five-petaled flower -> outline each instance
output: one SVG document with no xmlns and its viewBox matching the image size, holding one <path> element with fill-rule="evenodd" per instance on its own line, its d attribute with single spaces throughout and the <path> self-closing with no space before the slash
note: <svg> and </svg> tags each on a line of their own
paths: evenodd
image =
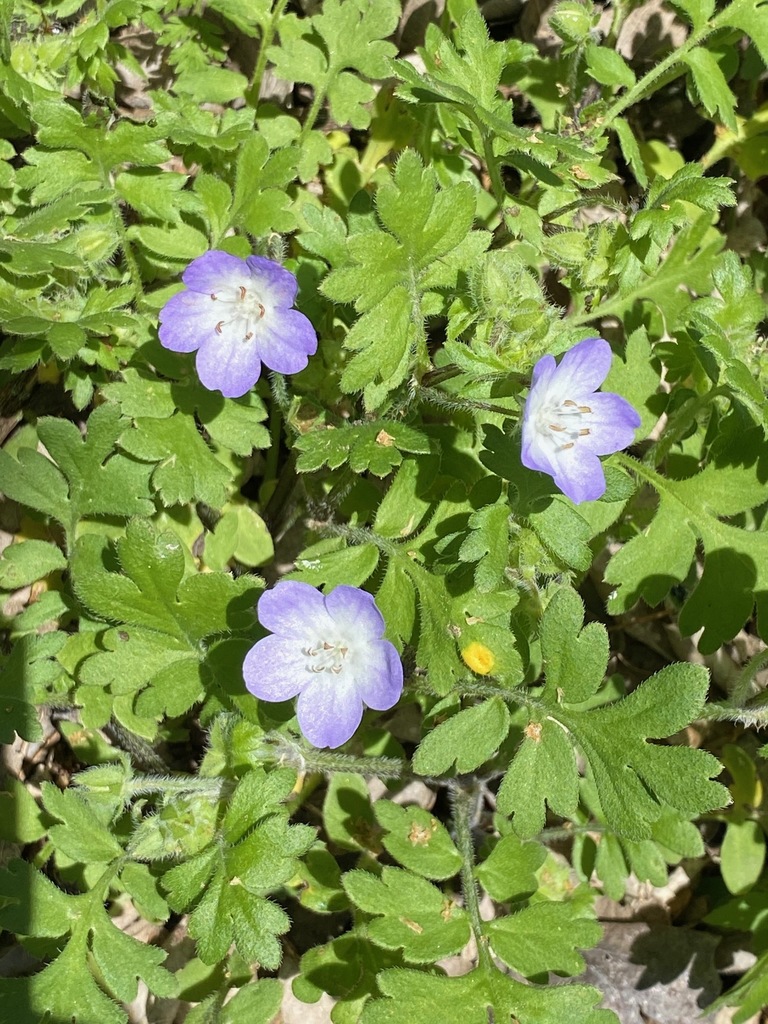
<svg viewBox="0 0 768 1024">
<path fill-rule="evenodd" d="M 596 393 L 609 371 L 612 355 L 609 343 L 600 338 L 588 338 L 578 343 L 564 355 L 558 366 L 551 355 L 543 356 L 535 366 L 530 390 L 523 412 L 521 461 L 527 468 L 550 474 L 558 488 L 575 503 L 598 499 L 606 490 L 605 476 L 598 457 L 624 449 L 633 442 L 635 430 L 642 422 L 636 411 L 624 398 L 612 393 Z"/>
<path fill-rule="evenodd" d="M 181 276 L 187 290 L 175 294 L 160 311 L 159 337 L 163 346 L 173 351 L 187 353 L 197 350 L 196 367 L 200 381 L 208 389 L 221 391 L 225 397 L 240 397 L 253 387 L 260 375 L 262 362 L 271 369 L 288 374 L 303 370 L 317 347 L 317 336 L 308 318 L 292 307 L 297 291 L 297 282 L 294 274 L 266 257 L 250 256 L 244 260 L 225 252 L 212 250 L 192 261 Z"/>
<path fill-rule="evenodd" d="M 247 689 L 258 698 L 268 701 L 283 701 L 298 695 L 297 716 L 301 732 L 314 746 L 335 748 L 347 741 L 359 726 L 365 706 L 377 710 L 387 710 L 397 703 L 403 689 L 403 668 L 394 645 L 383 638 L 384 620 L 371 595 L 354 586 L 338 585 L 325 596 L 308 584 L 295 581 L 281 581 L 260 597 L 258 608 L 259 622 L 273 634 L 258 641 L 246 656 L 242 669 Z"/>
</svg>

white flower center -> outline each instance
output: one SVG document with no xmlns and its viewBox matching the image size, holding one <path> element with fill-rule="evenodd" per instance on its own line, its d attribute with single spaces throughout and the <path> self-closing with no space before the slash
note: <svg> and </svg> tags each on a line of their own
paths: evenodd
<svg viewBox="0 0 768 1024">
<path fill-rule="evenodd" d="M 589 406 L 579 404 L 571 399 L 566 399 L 558 403 L 550 403 L 542 407 L 537 418 L 537 432 L 559 452 L 574 448 L 580 439 L 590 435 L 589 423 L 594 411 Z"/>
<path fill-rule="evenodd" d="M 340 639 L 332 643 L 326 640 L 320 640 L 302 649 L 307 658 L 307 670 L 313 673 L 319 673 L 325 671 L 338 675 L 341 673 L 350 653 L 349 643 Z"/>
<path fill-rule="evenodd" d="M 243 341 L 250 341 L 254 336 L 257 327 L 266 313 L 266 308 L 255 291 L 251 288 L 250 285 L 240 285 L 236 290 L 224 289 L 210 295 L 210 299 L 215 304 L 215 311 L 218 317 L 215 327 L 216 333 L 221 334 L 224 327 L 234 325 L 236 330 L 242 331 Z"/>
</svg>

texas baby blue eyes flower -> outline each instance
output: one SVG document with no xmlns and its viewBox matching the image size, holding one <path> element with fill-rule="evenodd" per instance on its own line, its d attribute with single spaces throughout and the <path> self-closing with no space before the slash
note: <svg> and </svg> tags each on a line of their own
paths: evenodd
<svg viewBox="0 0 768 1024">
<path fill-rule="evenodd" d="M 382 711 L 394 707 L 403 691 L 403 669 L 395 646 L 383 638 L 385 624 L 372 596 L 356 587 L 340 584 L 325 596 L 309 584 L 293 581 L 281 581 L 260 597 L 258 608 L 259 622 L 273 634 L 258 641 L 245 657 L 243 672 L 247 689 L 258 698 L 268 701 L 284 701 L 298 695 L 297 716 L 301 732 L 314 746 L 335 748 L 346 742 L 360 725 L 364 706 Z"/>
<path fill-rule="evenodd" d="M 624 398 L 612 393 L 596 393 L 610 369 L 612 354 L 609 344 L 601 338 L 588 338 L 578 343 L 564 355 L 558 366 L 551 355 L 543 356 L 535 365 L 530 391 L 523 411 L 521 460 L 527 468 L 550 474 L 558 488 L 575 503 L 598 499 L 606 490 L 605 476 L 598 457 L 624 449 L 633 442 L 635 429 L 641 424 L 640 416 Z"/>
<path fill-rule="evenodd" d="M 259 378 L 262 364 L 281 373 L 292 374 L 304 369 L 317 347 L 317 334 L 306 316 L 292 307 L 297 291 L 296 276 L 275 262 L 261 256 L 250 256 L 244 260 L 222 251 L 212 250 L 192 261 L 182 275 L 186 290 L 174 295 L 160 311 L 159 341 L 169 350 L 186 353 L 197 350 L 196 367 L 200 381 L 208 389 L 221 391 L 225 397 L 240 397 L 250 390 Z"/>
</svg>

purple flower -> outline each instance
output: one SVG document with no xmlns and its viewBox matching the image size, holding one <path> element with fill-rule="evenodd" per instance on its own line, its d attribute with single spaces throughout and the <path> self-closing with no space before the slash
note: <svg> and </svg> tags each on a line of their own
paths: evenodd
<svg viewBox="0 0 768 1024">
<path fill-rule="evenodd" d="M 364 705 L 377 710 L 387 710 L 396 704 L 403 689 L 403 669 L 395 646 L 383 638 L 385 624 L 372 596 L 357 587 L 339 585 L 325 596 L 309 584 L 293 581 L 281 581 L 260 597 L 258 608 L 259 622 L 274 634 L 258 641 L 245 657 L 243 672 L 247 690 L 264 701 L 283 701 L 298 695 L 297 718 L 302 732 L 314 746 L 335 748 L 346 742 L 360 725 Z"/>
<path fill-rule="evenodd" d="M 521 461 L 527 468 L 550 474 L 558 488 L 575 503 L 599 499 L 607 488 L 599 457 L 625 448 L 634 441 L 634 430 L 641 424 L 640 416 L 624 398 L 612 393 L 596 393 L 610 369 L 612 355 L 609 343 L 600 338 L 588 338 L 578 343 L 564 355 L 558 366 L 551 355 L 543 356 L 535 366 L 530 390 L 523 412 Z"/>
<path fill-rule="evenodd" d="M 192 261 L 181 277 L 187 289 L 173 296 L 160 311 L 159 337 L 163 346 L 175 352 L 197 352 L 196 367 L 200 381 L 208 389 L 221 391 L 225 397 L 240 397 L 250 390 L 260 376 L 262 363 L 281 373 L 295 373 L 305 368 L 317 345 L 317 336 L 308 318 L 292 307 L 298 287 L 295 276 L 275 262 L 261 256 L 251 256 L 244 260 L 222 251 L 212 250 Z"/>
</svg>

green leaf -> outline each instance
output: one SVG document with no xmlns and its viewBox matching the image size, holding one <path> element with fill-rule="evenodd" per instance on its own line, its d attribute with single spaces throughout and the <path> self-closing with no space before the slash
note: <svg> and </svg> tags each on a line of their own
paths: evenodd
<svg viewBox="0 0 768 1024">
<path fill-rule="evenodd" d="M 5 980 L 0 989 L 0 1013 L 0 1024 L 39 1024 L 40 1020 L 65 1021 L 75 1024 L 125 1024 L 127 1017 L 114 1001 L 109 998 L 96 983 L 86 965 L 87 950 L 80 943 L 70 942 L 56 960 L 39 973 L 27 978 Z"/>
<path fill-rule="evenodd" d="M 729 26 L 740 29 L 752 40 L 762 59 L 764 64 L 768 65 L 768 30 L 765 19 L 766 8 L 764 0 L 735 0 L 719 14 L 718 20 L 719 26 Z M 701 0 L 707 9 L 712 0 Z M 696 0 L 685 0 L 689 5 Z"/>
<path fill-rule="evenodd" d="M 35 704 L 45 702 L 55 684 L 64 674 L 61 665 L 54 659 L 66 642 L 65 634 L 58 632 L 49 632 L 40 636 L 32 635 L 23 636 L 15 641 L 8 656 L 0 660 L 0 742 L 10 744 L 14 743 L 14 733 L 31 742 L 36 742 L 41 738 L 42 732 Z"/>
<path fill-rule="evenodd" d="M 109 830 L 106 823 L 102 823 L 93 813 L 93 808 L 79 791 L 72 789 L 61 791 L 51 783 L 44 783 L 42 789 L 43 803 L 47 812 L 64 823 L 52 826 L 48 832 L 55 847 L 74 861 L 85 864 L 95 863 L 107 863 L 122 855 L 122 847 Z"/>
<path fill-rule="evenodd" d="M 330 841 L 341 849 L 358 851 L 367 849 L 373 852 L 381 849 L 379 839 L 380 830 L 376 822 L 367 785 L 362 776 L 341 772 L 332 774 L 329 782 L 323 806 L 323 822 Z"/>
<path fill-rule="evenodd" d="M 269 145 L 262 134 L 253 133 L 241 148 L 237 163 L 236 182 L 232 206 L 231 221 L 232 225 L 243 228 L 254 235 L 265 235 L 272 231 L 288 232 L 296 228 L 296 221 L 286 187 L 295 177 L 299 153 L 298 148 L 292 146 L 270 153 Z"/>
<path fill-rule="evenodd" d="M 708 689 L 707 672 L 697 666 L 678 664 L 667 667 L 645 682 L 626 698 L 609 705 L 579 714 L 574 711 L 560 713 L 559 719 L 574 737 L 589 761 L 607 820 L 618 833 L 637 840 L 651 837 L 651 822 L 658 819 L 665 807 L 671 807 L 688 817 L 725 805 L 729 798 L 724 787 L 709 778 L 720 773 L 720 765 L 713 756 L 704 751 L 683 747 L 648 744 L 647 739 L 667 737 L 683 728 L 700 714 Z"/>
<path fill-rule="evenodd" d="M 437 1017 L 444 1024 L 487 1024 L 491 1016 L 496 1020 L 514 1019 L 522 1024 L 560 1024 L 564 1021 L 577 1021 L 581 1024 L 616 1024 L 616 1018 L 611 1011 L 594 1008 L 601 996 L 595 989 L 576 985 L 543 988 L 529 986 L 504 976 L 477 969 L 463 976 L 450 978 L 413 970 L 388 970 L 379 975 L 378 984 L 383 997 L 367 1003 L 360 1024 L 411 1024 L 415 1020 L 431 1020 Z"/>
<path fill-rule="evenodd" d="M 52 517 L 61 523 L 67 523 L 70 518 L 67 484 L 63 476 L 48 458 L 29 448 L 20 448 L 17 461 L 6 451 L 0 448 L 0 489 L 8 497 L 29 507 Z"/>
<path fill-rule="evenodd" d="M 619 834 L 634 841 L 651 838 L 653 825 L 669 807 L 688 817 L 721 806 L 728 798 L 723 786 L 709 780 L 721 771 L 718 762 L 705 751 L 647 743 L 674 734 L 699 715 L 706 699 L 708 684 L 706 671 L 690 665 L 671 665 L 647 681 L 627 697 L 604 707 L 579 709 L 578 705 L 594 693 L 605 666 L 608 645 L 602 626 L 588 627 L 577 637 L 582 607 L 577 597 L 564 589 L 550 602 L 542 628 L 542 644 L 548 677 L 542 696 L 545 709 L 531 716 L 523 741 L 498 792 L 498 809 L 515 815 L 515 830 L 523 837 L 532 836 L 543 827 L 545 799 L 554 812 L 568 818 L 574 815 L 578 798 L 574 744 L 580 748 L 590 766 L 607 823 Z"/>
<path fill-rule="evenodd" d="M 581 629 L 584 616 L 584 606 L 577 593 L 570 588 L 564 587 L 557 591 L 547 607 L 541 623 L 541 643 L 546 675 L 546 696 L 553 701 L 578 704 L 589 699 L 596 692 L 603 680 L 609 654 L 608 636 L 604 626 L 596 621 Z"/>
<path fill-rule="evenodd" d="M 619 87 L 631 88 L 635 85 L 636 79 L 635 74 L 620 54 L 614 50 L 599 46 L 588 42 L 585 49 L 586 64 L 588 72 L 596 81 L 603 85 Z"/>
<path fill-rule="evenodd" d="M 66 935 L 83 912 L 88 897 L 67 895 L 43 874 L 26 861 L 15 859 L 0 871 L 0 895 L 4 903 L 0 909 L 0 922 L 5 929 L 24 935 L 56 938 Z"/>
<path fill-rule="evenodd" d="M 33 451 L 21 449 L 18 463 L 5 452 L 0 452 L 0 486 L 7 495 L 55 518 L 71 532 L 80 518 L 96 515 L 128 516 L 153 512 L 154 507 L 149 497 L 147 473 L 140 465 L 116 453 L 115 442 L 125 423 L 117 407 L 106 404 L 95 408 L 88 421 L 88 433 L 85 441 L 74 424 L 59 418 L 44 417 L 38 421 L 38 434 L 54 462 Z"/>
<path fill-rule="evenodd" d="M 129 1003 L 136 999 L 138 992 L 138 982 L 143 981 L 152 993 L 160 997 L 169 998 L 177 995 L 178 985 L 176 978 L 164 968 L 160 966 L 168 954 L 162 949 L 139 941 L 117 927 L 111 922 L 104 912 L 94 917 L 92 931 L 91 948 L 94 959 L 109 990 L 122 1002 Z"/>
<path fill-rule="evenodd" d="M 474 575 L 475 585 L 478 592 L 485 593 L 498 589 L 504 577 L 504 572 L 509 562 L 509 505 L 505 500 L 473 512 L 468 522 L 470 532 L 461 545 L 458 556 L 461 561 L 477 562 Z"/>
<path fill-rule="evenodd" d="M 761 876 L 766 857 L 766 841 L 764 832 L 757 821 L 746 819 L 728 822 L 725 835 L 722 842 L 720 852 L 722 877 L 729 891 L 737 895 L 747 892 L 755 886 Z"/>
<path fill-rule="evenodd" d="M 715 0 L 672 0 L 673 6 L 679 10 L 690 22 L 695 32 L 700 31 L 706 24 L 713 14 L 715 9 Z"/>
<path fill-rule="evenodd" d="M 137 241 L 150 252 L 175 263 L 188 262 L 202 255 L 209 248 L 208 241 L 203 233 L 180 221 L 174 225 L 167 225 L 161 228 L 150 225 L 133 225 L 128 230 L 128 238 L 132 241 Z"/>
<path fill-rule="evenodd" d="M 683 59 L 691 71 L 695 89 L 707 113 L 713 116 L 718 114 L 722 123 L 733 132 L 737 130 L 735 111 L 737 100 L 727 83 L 726 79 L 715 57 L 703 47 L 695 47 L 684 53 Z"/>
<path fill-rule="evenodd" d="M 271 561 L 274 555 L 274 545 L 267 527 L 262 518 L 249 506 L 241 502 L 225 508 L 212 533 L 206 537 L 204 555 L 206 564 L 216 570 L 225 570 L 231 558 L 243 565 L 254 567 Z"/>
<path fill-rule="evenodd" d="M 113 693 L 141 694 L 146 714 L 156 715 L 163 708 L 172 709 L 171 714 L 180 714 L 203 695 L 205 682 L 212 682 L 213 665 L 207 644 L 210 638 L 248 627 L 253 621 L 252 607 L 255 600 L 255 578 L 245 576 L 235 580 L 223 573 L 185 574 L 184 554 L 176 533 L 157 534 L 149 522 L 132 520 L 115 548 L 123 573 L 105 570 L 101 538 L 87 534 L 78 541 L 72 561 L 73 586 L 80 599 L 98 618 L 126 624 L 103 634 L 104 650 L 88 657 L 79 670 L 82 683 L 109 685 Z"/>
<path fill-rule="evenodd" d="M 164 877 L 171 906 L 178 912 L 196 904 L 190 916 L 190 932 L 198 941 L 199 954 L 204 963 L 214 964 L 225 957 L 232 941 L 246 960 L 258 961 L 267 969 L 276 970 L 282 953 L 277 937 L 288 930 L 290 922 L 284 911 L 265 897 L 268 892 L 286 883 L 297 871 L 296 859 L 311 846 L 315 838 L 314 830 L 305 826 L 288 826 L 286 810 L 275 801 L 286 794 L 285 775 L 272 780 L 259 768 L 245 776 L 230 810 L 221 838 L 195 857 L 172 868 Z M 258 801 L 259 811 L 254 815 L 254 799 Z"/>
<path fill-rule="evenodd" d="M 340 124 L 362 129 L 370 123 L 370 113 L 363 105 L 374 98 L 373 88 L 351 73 L 353 69 L 369 79 L 384 79 L 389 72 L 388 59 L 396 55 L 396 47 L 386 40 L 393 32 L 398 22 L 400 8 L 396 0 L 381 0 L 372 6 L 361 0 L 327 0 L 320 12 L 311 18 L 298 19 L 284 15 L 280 23 L 280 46 L 269 47 L 268 55 L 279 77 L 292 81 L 306 82 L 319 91 L 327 91 L 333 118 Z"/>
<path fill-rule="evenodd" d="M 435 290 L 455 288 L 460 271 L 486 248 L 490 239 L 486 232 L 471 232 L 476 202 L 472 189 L 465 182 L 438 190 L 435 170 L 424 167 L 416 153 L 407 149 L 399 159 L 391 180 L 381 185 L 377 193 L 377 213 L 384 228 L 350 234 L 346 241 L 348 263 L 332 270 L 321 286 L 325 295 L 338 302 L 353 302 L 361 315 L 345 339 L 345 347 L 354 353 L 342 376 L 342 388 L 349 392 L 366 389 L 366 402 L 370 408 L 381 403 L 384 396 L 404 381 L 415 359 L 425 360 L 424 318 L 427 312 L 422 303 L 442 300 Z M 381 380 L 381 393 L 371 384 Z"/>
<path fill-rule="evenodd" d="M 501 917 L 488 923 L 486 931 L 494 952 L 508 966 L 527 977 L 552 971 L 568 975 L 581 974 L 585 967 L 584 960 L 576 949 L 593 947 L 599 940 L 603 929 L 594 919 L 594 913 L 578 899 L 559 902 L 539 902 L 505 917 Z"/>
<path fill-rule="evenodd" d="M 343 876 L 342 883 L 351 901 L 366 913 L 378 916 L 368 924 L 367 930 L 370 940 L 388 950 L 402 949 L 405 960 L 414 963 L 431 963 L 438 959 L 459 952 L 469 940 L 470 930 L 466 913 L 445 897 L 439 889 L 419 876 L 398 868 L 384 867 L 380 879 L 366 871 L 350 871 Z"/>
<path fill-rule="evenodd" d="M 34 842 L 42 838 L 47 831 L 43 813 L 26 785 L 16 778 L 6 779 L 0 792 L 0 839 L 8 842 L 24 844 Z"/>
<path fill-rule="evenodd" d="M 659 603 L 674 584 L 686 579 L 699 539 L 705 551 L 703 574 L 681 610 L 679 625 L 684 636 L 703 628 L 698 650 L 708 655 L 734 636 L 751 614 L 756 597 L 768 591 L 768 533 L 747 530 L 721 520 L 765 501 L 761 448 L 750 442 L 738 455 L 734 449 L 723 454 L 719 465 L 711 463 L 700 472 L 684 480 L 673 480 L 644 467 L 641 474 L 656 490 L 660 499 L 657 513 L 643 532 L 635 536 L 614 555 L 605 571 L 605 581 L 617 587 L 607 605 L 613 615 L 628 609 L 641 597 L 653 606 Z"/>
<path fill-rule="evenodd" d="M 351 1024 L 358 1019 L 363 1006 L 372 995 L 378 994 L 377 978 L 383 969 L 403 964 L 400 955 L 378 948 L 370 942 L 363 928 L 361 933 L 349 932 L 337 939 L 322 946 L 316 946 L 305 953 L 301 960 L 299 977 L 295 979 L 293 988 L 295 996 L 305 1002 L 316 1002 L 324 991 L 343 1004 L 343 1009 Z"/>
<path fill-rule="evenodd" d="M 404 808 L 380 799 L 374 806 L 374 813 L 379 824 L 387 830 L 382 840 L 385 849 L 398 861 L 407 868 L 427 878 L 436 879 L 446 879 L 456 874 L 461 869 L 461 857 L 444 826 L 433 816 L 421 808 L 415 807 Z"/>
<path fill-rule="evenodd" d="M 68 563 L 58 547 L 51 543 L 39 540 L 27 540 L 5 548 L 0 559 L 0 588 L 13 590 L 35 582 L 55 571 L 64 569 Z"/>
<path fill-rule="evenodd" d="M 411 639 L 416 619 L 416 609 L 415 590 L 407 573 L 397 559 L 390 559 L 380 587 L 377 592 L 376 601 L 386 623 L 386 637 L 397 644 L 399 640 L 405 644 Z"/>
<path fill-rule="evenodd" d="M 184 71 L 177 77 L 173 87 L 175 92 L 184 95 L 188 95 L 199 103 L 225 104 L 243 97 L 249 82 L 244 75 L 226 68 L 208 66 L 204 71 Z"/>
<path fill-rule="evenodd" d="M 480 704 L 462 710 L 427 734 L 420 744 L 413 758 L 413 767 L 416 772 L 423 775 L 436 775 L 448 771 L 455 762 L 457 773 L 470 772 L 492 757 L 506 737 L 509 726 L 509 713 L 504 702 L 499 698 L 493 698 Z"/>
<path fill-rule="evenodd" d="M 628 122 L 624 118 L 618 117 L 613 120 L 613 127 L 617 135 L 623 156 L 629 165 L 639 185 L 645 190 L 648 186 L 648 179 L 638 144 L 634 134 Z"/>
<path fill-rule="evenodd" d="M 121 434 L 119 442 L 121 448 L 136 459 L 157 464 L 152 474 L 152 482 L 165 506 L 202 501 L 214 508 L 219 508 L 224 503 L 230 476 L 228 469 L 217 460 L 199 433 L 194 420 L 189 416 L 178 414 L 165 419 L 149 418 L 137 418 L 133 426 Z"/>
<path fill-rule="evenodd" d="M 221 1024 L 272 1024 L 278 1018 L 284 990 L 282 982 L 275 978 L 261 978 L 240 988 L 232 999 L 219 1011 Z"/>
<path fill-rule="evenodd" d="M 522 841 L 516 834 L 510 833 L 499 840 L 493 848 L 490 854 L 475 870 L 477 878 L 492 898 L 497 901 L 518 901 L 531 895 L 538 887 L 536 872 L 546 860 L 546 849 L 538 843 Z"/>
<path fill-rule="evenodd" d="M 143 168 L 120 173 L 115 180 L 115 190 L 125 202 L 147 218 L 178 223 L 180 214 L 179 194 L 188 180 L 186 175 Z"/>
<path fill-rule="evenodd" d="M 548 718 L 543 721 L 532 720 L 525 729 L 525 736 L 503 781 L 498 794 L 498 806 L 503 813 L 513 815 L 515 830 L 521 838 L 531 838 L 543 830 L 545 819 L 545 802 L 553 813 L 565 818 L 571 818 L 575 815 L 578 803 L 578 791 L 575 754 L 572 744 L 559 724 Z"/>
<path fill-rule="evenodd" d="M 402 452 L 425 453 L 430 451 L 428 439 L 418 431 L 401 423 L 383 420 L 378 420 L 370 423 L 336 428 L 327 427 L 313 430 L 298 437 L 295 446 L 300 453 L 296 468 L 300 472 L 311 472 L 325 466 L 335 469 L 347 462 L 355 473 L 371 472 L 378 477 L 386 476 L 403 461 Z"/>
<path fill-rule="evenodd" d="M 329 589 L 340 584 L 360 586 L 372 575 L 378 565 L 380 554 L 379 550 L 372 542 L 350 547 L 340 547 L 333 542 L 320 542 L 305 550 L 295 561 L 296 569 L 285 577 L 298 580 Z"/>
</svg>

